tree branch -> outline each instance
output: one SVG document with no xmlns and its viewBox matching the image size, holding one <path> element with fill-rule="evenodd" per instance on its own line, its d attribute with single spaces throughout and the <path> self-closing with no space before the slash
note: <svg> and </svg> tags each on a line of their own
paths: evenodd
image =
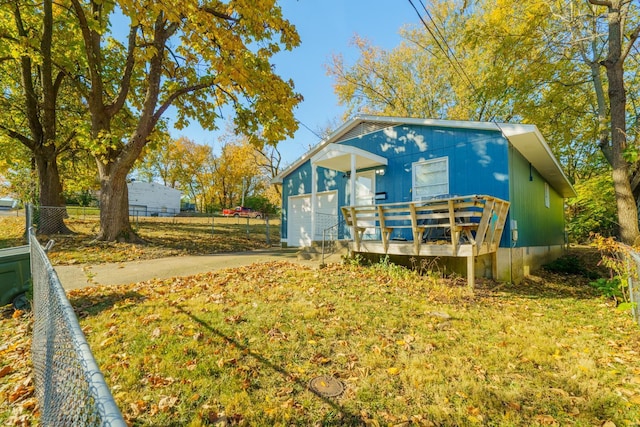
<svg viewBox="0 0 640 427">
<path fill-rule="evenodd" d="M 610 7 L 612 7 L 612 2 L 609 0 L 588 0 L 590 4 L 596 5 Z"/>
<path fill-rule="evenodd" d="M 29 56 L 24 55 L 20 59 L 20 68 L 23 90 L 23 94 L 25 98 L 26 118 L 32 135 L 34 144 L 42 143 L 43 128 L 39 120 L 38 101 L 38 97 L 35 90 L 32 73 L 32 62 Z M 13 12 L 16 26 L 19 36 L 24 37 L 29 37 L 25 29 L 19 6 L 17 4 Z"/>
<path fill-rule="evenodd" d="M 215 83 L 204 83 L 195 85 L 179 89 L 174 92 L 167 98 L 153 115 L 153 119 L 154 123 L 157 122 L 164 113 L 171 105 L 176 99 L 183 95 L 199 90 L 205 89 L 211 87 L 215 85 Z"/>
<path fill-rule="evenodd" d="M 6 127 L 0 123 L 0 129 L 4 131 L 10 137 L 17 140 L 27 147 L 31 151 L 35 150 L 36 146 L 35 142 L 26 136 L 16 131 Z"/>
<path fill-rule="evenodd" d="M 201 10 L 212 15 L 221 19 L 233 22 L 237 22 L 240 20 L 224 13 L 219 12 L 214 9 L 210 7 L 205 7 L 201 8 Z"/>
<path fill-rule="evenodd" d="M 126 101 L 131 84 L 131 79 L 135 63 L 135 58 L 134 56 L 136 45 L 135 45 L 138 26 L 135 26 L 130 28 L 128 39 L 128 44 L 127 57 L 123 74 L 120 85 L 120 91 L 115 101 L 109 106 L 107 108 L 110 114 L 113 115 L 122 108 Z"/>
<path fill-rule="evenodd" d="M 89 95 L 87 99 L 90 105 L 90 109 L 93 108 L 92 104 L 97 104 L 102 107 L 103 94 L 102 92 L 103 84 L 101 72 L 100 43 L 101 36 L 96 31 L 91 29 L 90 25 L 82 5 L 79 0 L 71 0 L 72 6 L 77 18 L 85 44 L 85 48 L 87 63 L 89 70 L 89 76 L 91 80 L 91 87 Z"/>
<path fill-rule="evenodd" d="M 53 98 L 56 99 L 61 85 L 63 80 L 66 74 L 62 71 L 60 71 L 56 76 L 53 86 L 54 93 L 53 94 Z"/>
<path fill-rule="evenodd" d="M 624 61 L 630 52 L 634 44 L 640 35 L 640 25 L 638 25 L 632 32 L 629 37 L 629 41 L 626 47 L 621 54 L 621 61 L 624 62 Z"/>
</svg>

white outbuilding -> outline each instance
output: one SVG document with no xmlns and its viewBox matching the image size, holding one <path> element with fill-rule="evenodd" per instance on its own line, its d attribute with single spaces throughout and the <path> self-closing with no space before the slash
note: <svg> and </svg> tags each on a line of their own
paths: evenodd
<svg viewBox="0 0 640 427">
<path fill-rule="evenodd" d="M 129 214 L 143 216 L 173 216 L 178 214 L 180 210 L 181 191 L 157 183 L 153 183 L 134 181 L 128 182 Z"/>
</svg>

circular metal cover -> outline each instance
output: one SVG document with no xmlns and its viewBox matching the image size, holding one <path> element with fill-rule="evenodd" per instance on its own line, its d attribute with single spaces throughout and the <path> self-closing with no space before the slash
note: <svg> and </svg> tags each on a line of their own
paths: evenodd
<svg viewBox="0 0 640 427">
<path fill-rule="evenodd" d="M 314 378 L 309 381 L 309 386 L 310 390 L 319 395 L 325 397 L 335 397 L 341 394 L 344 390 L 344 386 L 341 381 L 331 376 L 327 375 L 323 375 Z"/>
</svg>

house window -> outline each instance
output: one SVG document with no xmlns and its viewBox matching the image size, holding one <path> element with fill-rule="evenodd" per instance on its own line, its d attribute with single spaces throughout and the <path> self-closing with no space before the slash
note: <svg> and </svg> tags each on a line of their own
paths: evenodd
<svg viewBox="0 0 640 427">
<path fill-rule="evenodd" d="M 449 185 L 448 156 L 431 160 L 413 163 L 412 168 L 412 186 L 413 200 L 424 200 L 432 198 L 436 196 L 449 194 Z"/>
<path fill-rule="evenodd" d="M 544 193 L 544 200 L 545 206 L 546 208 L 550 208 L 550 192 L 548 183 L 545 182 Z"/>
</svg>

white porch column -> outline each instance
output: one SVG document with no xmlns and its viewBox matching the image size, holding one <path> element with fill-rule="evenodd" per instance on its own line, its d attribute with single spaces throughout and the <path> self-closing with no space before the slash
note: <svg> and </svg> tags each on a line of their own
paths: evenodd
<svg viewBox="0 0 640 427">
<path fill-rule="evenodd" d="M 355 207 L 356 201 L 356 155 L 352 153 L 350 155 L 351 164 L 350 179 L 350 184 L 351 196 L 350 205 Z"/>
<path fill-rule="evenodd" d="M 317 165 L 314 163 L 312 163 L 311 188 L 311 241 L 314 241 L 316 237 L 316 216 L 317 194 Z"/>
</svg>

